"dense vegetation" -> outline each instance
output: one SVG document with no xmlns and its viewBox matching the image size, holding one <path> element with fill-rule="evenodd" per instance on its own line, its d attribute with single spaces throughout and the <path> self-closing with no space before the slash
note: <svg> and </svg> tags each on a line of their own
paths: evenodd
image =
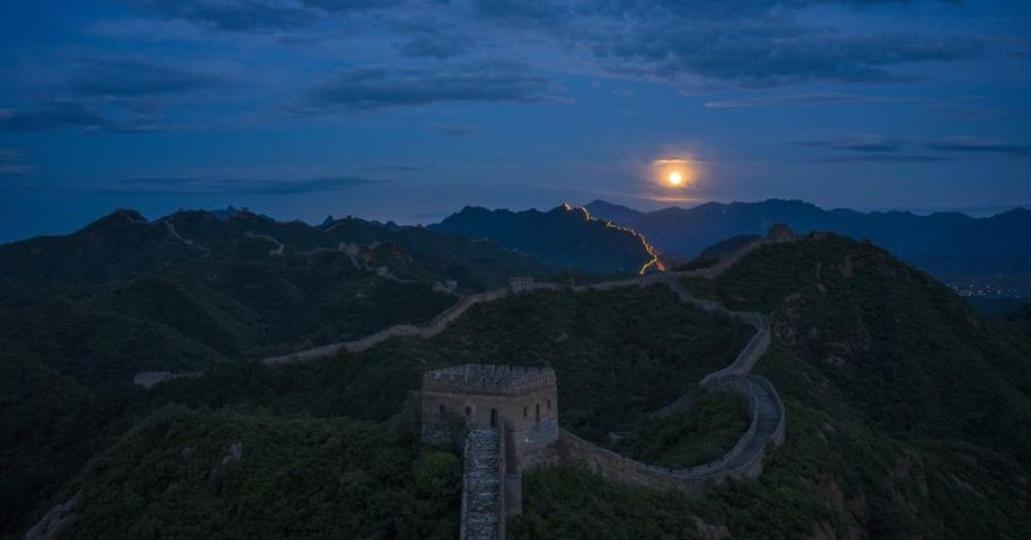
<svg viewBox="0 0 1031 540">
<path fill-rule="evenodd" d="M 668 415 L 648 415 L 640 417 L 622 436 L 612 448 L 619 453 L 645 463 L 677 469 L 708 463 L 720 457 L 735 445 L 748 428 L 750 419 L 747 401 L 742 395 L 715 393 L 701 396 L 687 406 Z"/>
<path fill-rule="evenodd" d="M 758 482 L 723 485 L 702 500 L 688 501 L 671 494 L 660 500 L 655 493 L 613 486 L 574 470 L 541 470 L 527 484 L 528 513 L 511 527 L 527 537 L 577 537 L 575 523 L 605 523 L 594 538 L 692 538 L 688 517 L 723 527 L 735 538 L 859 537 L 886 538 L 1025 538 L 1031 535 L 1027 408 L 1031 343 L 1000 323 L 983 320 L 949 290 L 921 272 L 910 269 L 876 247 L 831 235 L 794 243 L 768 246 L 753 253 L 715 281 L 688 279 L 688 289 L 738 309 L 758 309 L 771 314 L 775 343 L 756 369 L 773 381 L 788 409 L 788 442 L 771 455 Z M 662 531 L 638 520 L 611 518 L 645 512 L 670 528 Z M 562 530 L 567 534 L 551 536 L 549 530 Z"/>
<path fill-rule="evenodd" d="M 91 462 L 89 468 L 67 488 L 67 496 L 80 492 L 75 524 L 61 537 L 69 539 L 111 537 L 138 538 L 418 538 L 451 539 L 457 536 L 461 468 L 458 456 L 436 450 L 420 454 L 416 417 L 411 411 L 387 425 L 343 420 L 286 419 L 258 414 L 204 413 L 171 406 L 163 408 L 132 429 L 122 440 Z"/>
<path fill-rule="evenodd" d="M 55 471 L 35 484 L 45 495 L 54 491 L 85 459 L 107 445 L 136 418 L 157 410 L 173 410 L 194 422 L 241 425 L 270 432 L 268 441 L 243 442 L 246 463 L 248 447 L 278 448 L 282 439 L 276 431 L 300 429 L 287 418 L 305 419 L 303 425 L 318 433 L 351 425 L 365 426 L 353 436 L 361 440 L 382 429 L 394 433 L 415 405 L 410 393 L 418 389 L 422 370 L 432 367 L 482 361 L 553 366 L 560 376 L 560 413 L 564 426 L 604 443 L 609 432 L 635 425 L 644 413 L 667 404 L 694 385 L 701 375 L 728 363 L 750 335 L 749 328 L 684 307 L 665 287 L 596 293 L 541 293 L 478 306 L 444 333 L 430 340 L 396 339 L 363 353 L 273 369 L 254 362 L 223 362 L 211 367 L 205 377 L 164 384 L 146 394 L 133 391 L 93 433 L 92 426 L 70 431 L 69 421 L 40 409 L 35 419 L 66 439 L 90 442 L 81 452 L 39 457 L 69 463 L 70 470 Z M 207 440 L 207 431 L 190 431 L 160 415 L 161 420 L 146 420 L 157 428 L 132 431 L 115 451 L 147 456 L 147 465 L 129 474 L 121 464 L 100 470 L 94 465 L 76 485 L 105 487 L 83 491 L 81 513 L 90 516 L 81 531 L 122 533 L 115 516 L 134 515 L 140 504 L 150 508 L 170 503 L 172 494 L 194 493 L 214 511 L 227 512 L 239 520 L 267 525 L 274 531 L 291 523 L 290 512 L 277 517 L 251 515 L 236 507 L 229 495 L 212 491 L 199 472 L 178 461 L 184 445 L 168 441 Z M 258 490 L 244 497 L 256 501 L 275 496 L 257 478 L 278 477 L 283 463 L 262 460 L 244 474 L 242 490 Z M 202 529 L 176 529 L 188 525 L 171 523 L 175 515 L 146 512 L 131 523 L 144 538 L 163 523 L 185 537 Z M 387 520 L 381 529 L 343 529 L 361 536 L 408 537 L 394 521 Z M 38 518 L 39 500 L 24 497 L 27 484 L 15 484 L 5 495 L 27 501 L 19 508 Z M 31 463 L 33 449 L 47 441 L 37 440 L 9 449 L 10 464 L 19 456 Z M 305 520 L 338 526 L 321 512 L 346 512 L 342 508 L 326 506 L 305 515 Z M 419 453 L 414 439 L 393 443 L 410 461 Z M 194 527 L 214 527 L 213 518 L 201 516 L 203 505 L 184 509 L 198 514 Z M 395 478 L 388 484 L 369 484 L 370 496 L 393 489 L 402 481 Z M 304 475 L 301 492 L 329 489 Z M 228 438 L 211 438 L 210 452 L 224 452 Z M 299 444 L 281 451 L 306 456 L 314 449 Z M 300 513 L 304 500 L 275 502 Z M 74 494 L 70 487 L 50 501 L 60 503 Z M 7 530 L 28 525 L 13 516 Z M 350 505 L 350 513 L 364 514 L 363 506 Z M 178 491 L 166 492 L 167 483 L 175 480 Z M 369 447 L 386 444 L 383 439 L 372 439 Z M 303 528 L 291 531 L 304 538 L 307 534 Z M 333 479 L 338 472 L 321 470 Z M 341 418 L 354 420 L 340 425 Z"/>
<path fill-rule="evenodd" d="M 98 390 L 78 383 L 72 378 L 61 375 L 30 358 L 5 352 L 0 355 L 0 471 L 0 538 L 27 525 L 43 500 L 56 491 L 93 455 L 103 449 L 130 425 L 129 414 L 138 393 L 128 388 Z"/>
<path fill-rule="evenodd" d="M 276 222 L 249 212 L 236 212 L 223 219 L 210 212 L 181 212 L 150 223 L 134 211 L 120 210 L 70 235 L 38 238 L 0 246 L 0 402 L 3 412 L 0 440 L 0 537 L 5 537 L 37 519 L 42 506 L 64 482 L 148 410 L 140 401 L 140 391 L 128 385 L 136 372 L 147 370 L 191 371 L 229 365 L 282 351 L 363 336 L 395 323 L 425 321 L 455 301 L 455 296 L 431 290 L 432 283 L 457 279 L 459 291 L 474 291 L 503 285 L 511 274 L 545 276 L 547 267 L 488 242 L 475 242 L 416 228 L 380 224 L 356 219 L 329 220 L 320 227 Z"/>
<path fill-rule="evenodd" d="M 790 539 L 808 537 L 935 538 L 960 540 L 974 538 L 1022 539 L 1031 531 L 1031 517 L 1026 511 L 1029 499 L 1027 470 L 1002 454 L 964 443 L 941 441 L 901 442 L 863 425 L 805 407 L 788 399 L 789 434 L 786 444 L 773 453 L 757 482 L 730 482 L 712 490 L 702 499 L 689 500 L 677 493 L 632 487 L 601 479 L 583 470 L 560 468 L 544 469 L 531 474 L 524 483 L 525 514 L 510 524 L 516 538 L 637 538 L 641 539 L 698 538 L 698 521 L 728 531 L 731 538 Z"/>
<path fill-rule="evenodd" d="M 865 421 L 894 435 L 962 439 L 1007 452 L 1025 463 L 1031 463 L 1031 372 L 1028 353 L 1031 343 L 997 324 L 980 318 L 965 302 L 925 273 L 908 268 L 874 245 L 831 236 L 758 250 L 717 280 L 715 291 L 726 303 L 739 308 L 758 308 L 772 315 L 776 336 L 828 384 L 814 388 L 811 383 L 785 381 L 786 391 L 814 408 L 834 402 L 851 409 Z M 781 378 L 797 373 L 797 368 L 785 373 L 770 371 L 777 364 L 763 363 L 759 370 Z"/>
<path fill-rule="evenodd" d="M 65 537 L 206 538 L 264 537 L 453 538 L 457 532 L 459 456 L 419 447 L 415 396 L 423 369 L 469 362 L 550 365 L 559 373 L 559 421 L 569 430 L 606 445 L 613 431 L 624 435 L 619 450 L 643 459 L 677 466 L 704 461 L 732 443 L 741 427 L 741 403 L 706 396 L 683 412 L 659 419 L 651 413 L 693 389 L 701 376 L 731 361 L 752 329 L 686 308 L 662 287 L 579 294 L 539 293 L 478 306 L 433 340 L 394 339 L 366 352 L 273 369 L 241 360 L 257 353 L 387 323 L 375 313 L 397 302 L 414 304 L 403 316 L 428 318 L 437 307 L 423 277 L 408 283 L 373 274 L 332 249 L 310 256 L 270 256 L 263 239 L 252 260 L 236 255 L 220 260 L 182 258 L 161 266 L 146 258 L 127 260 L 136 277 L 94 271 L 56 278 L 58 270 L 39 271 L 48 288 L 8 288 L 3 295 L 0 368 L 0 465 L 0 539 L 15 539 L 51 506 L 79 495 L 75 526 Z M 771 314 L 774 344 L 756 368 L 773 382 L 788 408 L 788 442 L 770 455 L 758 481 L 723 484 L 700 499 L 608 482 L 579 469 L 549 467 L 525 479 L 525 513 L 508 527 L 515 538 L 695 538 L 724 531 L 736 538 L 857 537 L 888 538 L 1026 538 L 1031 536 L 1029 432 L 1031 334 L 1021 313 L 1004 322 L 981 319 L 951 291 L 869 244 L 831 236 L 760 248 L 717 280 L 689 280 L 689 289 L 738 309 L 757 309 Z M 207 376 L 162 384 L 149 393 L 127 387 L 127 373 L 150 366 L 184 369 L 207 366 Z M 370 250 L 400 278 L 421 259 L 384 243 Z M 359 283 L 378 284 L 385 295 L 366 305 L 337 289 Z M 246 249 L 246 236 L 228 233 L 203 240 L 227 253 Z M 343 220 L 361 242 L 368 223 Z M 186 220 L 176 230 L 202 239 Z M 266 288 L 270 296 L 247 303 L 246 297 Z M 63 279 L 76 288 L 54 288 Z"/>
<path fill-rule="evenodd" d="M 606 442 L 608 433 L 631 426 L 642 413 L 659 409 L 692 388 L 703 375 L 729 363 L 749 337 L 751 328 L 685 307 L 663 286 L 643 290 L 633 289 L 578 294 L 540 293 L 477 306 L 442 334 L 430 340 L 396 339 L 360 354 L 342 353 L 337 359 L 271 369 L 251 364 L 223 366 L 201 379 L 180 381 L 157 389 L 154 397 L 209 407 L 237 406 L 260 407 L 282 414 L 341 415 L 377 421 L 391 417 L 411 393 L 419 388 L 424 369 L 473 362 L 552 366 L 558 375 L 560 415 L 563 426 L 591 439 Z"/>
<path fill-rule="evenodd" d="M 396 228 L 354 219 L 332 221 L 317 229 L 300 223 L 278 223 L 247 212 L 223 221 L 206 212 L 182 212 L 151 224 L 132 211 L 119 211 L 69 236 L 41 238 L 0 246 L 0 347 L 22 353 L 63 374 L 90 384 L 119 384 L 140 370 L 197 370 L 228 360 L 253 358 L 306 347 L 361 337 L 393 324 L 426 321 L 456 300 L 452 295 L 430 290 L 434 281 L 456 280 L 461 290 L 479 290 L 504 284 L 509 271 L 541 275 L 544 267 L 492 244 L 453 238 L 418 228 Z"/>
<path fill-rule="evenodd" d="M 455 279 L 464 290 L 482 290 L 505 284 L 510 275 L 547 275 L 549 268 L 527 257 L 513 253 L 492 242 L 479 242 L 437 233 L 421 227 L 404 227 L 352 218 L 329 220 L 317 227 L 298 222 L 279 222 L 248 212 L 239 212 L 224 220 L 207 211 L 182 211 L 150 223 L 133 210 L 119 210 L 70 235 L 36 238 L 0 246 L 0 290 L 30 287 L 62 287 L 122 281 L 152 274 L 163 275 L 185 269 L 202 270 L 217 262 L 245 262 L 264 264 L 275 261 L 287 266 L 302 267 L 309 258 L 327 254 L 345 255 L 348 243 L 358 248 L 354 254 L 364 267 L 384 267 L 400 278 L 424 281 Z M 260 285 L 244 282 L 241 287 Z"/>
</svg>

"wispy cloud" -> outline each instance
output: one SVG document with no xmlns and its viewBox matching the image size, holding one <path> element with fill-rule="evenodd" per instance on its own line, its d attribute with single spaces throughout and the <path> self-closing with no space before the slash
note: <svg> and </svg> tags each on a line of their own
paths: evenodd
<svg viewBox="0 0 1031 540">
<path fill-rule="evenodd" d="M 66 76 L 46 89 L 48 98 L 23 107 L 0 109 L 0 131 L 35 131 L 73 128 L 122 132 L 149 132 L 169 128 L 164 117 L 174 97 L 190 98 L 189 104 L 194 104 L 199 93 L 226 86 L 226 82 L 214 75 L 196 72 L 180 67 L 158 64 L 143 60 L 128 58 L 88 58 L 74 62 Z"/>
<path fill-rule="evenodd" d="M 321 192 L 341 191 L 365 185 L 385 182 L 358 176 L 332 176 L 324 177 L 293 179 L 265 179 L 202 177 L 136 178 L 122 180 L 109 185 L 96 187 L 91 191 L 122 194 L 186 194 L 193 195 L 216 194 L 258 194 L 281 195 Z"/>
<path fill-rule="evenodd" d="M 811 160 L 816 163 L 832 164 L 870 162 L 873 163 L 929 163 L 955 161 L 954 158 L 933 155 L 911 154 L 879 154 L 872 153 L 866 154 L 835 156 Z"/>
<path fill-rule="evenodd" d="M 719 109 L 752 108 L 787 107 L 826 105 L 833 104 L 856 104 L 898 101 L 915 101 L 915 98 L 881 96 L 840 93 L 805 93 L 801 94 L 787 94 L 727 100 L 708 101 L 704 107 Z"/>
<path fill-rule="evenodd" d="M 183 20 L 214 29 L 242 32 L 284 30 L 296 28 L 310 24 L 317 19 L 299 3 L 270 0 L 130 0 L 130 3 L 145 10 L 171 18 Z"/>
<path fill-rule="evenodd" d="M 953 161 L 958 153 L 999 153 L 1020 156 L 1031 156 L 1031 146 L 969 136 L 954 136 L 931 141 L 916 139 L 912 140 L 876 134 L 860 134 L 829 137 L 802 141 L 797 141 L 791 144 L 830 150 L 850 152 L 854 154 L 816 159 L 822 163 L 875 162 L 920 162 Z M 932 151 L 932 154 L 912 153 L 919 150 Z M 910 150 L 910 153 L 900 153 L 904 150 Z"/>
<path fill-rule="evenodd" d="M 312 113 L 336 110 L 372 110 L 394 107 L 424 105 L 442 102 L 501 102 L 524 103 L 554 100 L 552 83 L 544 77 L 533 73 L 524 64 L 502 61 L 495 61 L 429 69 L 370 67 L 347 70 L 313 87 L 300 111 Z"/>
<path fill-rule="evenodd" d="M 927 147 L 934 150 L 949 152 L 996 153 L 1024 155 L 1031 155 L 1031 145 L 1014 144 L 991 139 L 966 136 L 957 136 L 937 140 L 927 143 Z"/>
<path fill-rule="evenodd" d="M 17 149 L 7 148 L 0 148 L 0 175 L 17 176 L 24 176 L 33 175 L 38 172 L 38 168 L 27 161 L 23 153 Z"/>
<path fill-rule="evenodd" d="M 316 24 L 326 13 L 337 13 L 346 14 L 380 9 L 400 5 L 404 0 L 127 0 L 132 4 L 144 10 L 170 18 L 187 21 L 206 28 L 234 32 L 269 32 L 294 30 Z"/>
<path fill-rule="evenodd" d="M 435 124 L 430 127 L 438 133 L 444 136 L 455 138 L 469 137 L 477 134 L 479 130 L 474 126 L 442 124 Z"/>
<path fill-rule="evenodd" d="M 135 59 L 91 59 L 88 63 L 78 68 L 72 75 L 67 84 L 70 91 L 79 97 L 88 98 L 108 97 L 131 98 L 189 93 L 214 88 L 226 84 L 220 79 L 212 75 L 199 73 L 176 67 L 162 65 Z"/>
<path fill-rule="evenodd" d="M 0 130 L 9 131 L 30 131 L 74 127 L 89 129 L 105 128 L 113 126 L 113 122 L 88 106 L 78 103 L 51 103 L 31 108 L 13 109 L 0 109 Z"/>
<path fill-rule="evenodd" d="M 351 170 L 356 172 L 369 173 L 381 173 L 385 172 L 390 173 L 410 173 L 422 171 L 423 167 L 414 165 L 398 164 L 379 164 L 357 167 Z"/>
<path fill-rule="evenodd" d="M 873 152 L 877 153 L 896 152 L 905 147 L 906 141 L 877 134 L 860 134 L 802 141 L 795 143 L 803 146 L 862 152 Z"/>
</svg>

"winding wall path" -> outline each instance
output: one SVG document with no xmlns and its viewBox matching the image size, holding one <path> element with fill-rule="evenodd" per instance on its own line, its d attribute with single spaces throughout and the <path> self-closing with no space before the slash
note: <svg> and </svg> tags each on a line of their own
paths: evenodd
<svg viewBox="0 0 1031 540">
<path fill-rule="evenodd" d="M 633 483 L 674 488 L 691 495 L 698 495 L 708 486 L 730 478 L 755 478 L 761 473 L 763 458 L 768 447 L 782 445 L 786 434 L 786 412 L 780 398 L 772 384 L 766 378 L 749 373 L 769 347 L 771 339 L 768 317 L 762 313 L 731 311 L 714 301 L 695 298 L 679 283 L 678 278 L 692 276 L 712 278 L 727 270 L 766 241 L 760 240 L 746 245 L 708 268 L 685 272 L 667 272 L 650 274 L 630 279 L 572 287 L 554 283 L 537 283 L 526 292 L 545 290 L 568 290 L 573 292 L 604 291 L 630 287 L 644 288 L 656 284 L 667 285 L 681 302 L 702 310 L 735 319 L 750 325 L 756 330 L 745 347 L 730 365 L 704 376 L 699 385 L 704 389 L 728 389 L 748 395 L 751 416 L 749 427 L 731 450 L 712 462 L 686 469 L 673 469 L 641 463 L 585 440 L 565 430 L 559 430 L 559 454 L 564 461 L 578 463 L 606 477 Z M 358 353 L 392 337 L 403 336 L 431 337 L 437 335 L 474 305 L 501 299 L 513 294 L 507 287 L 464 297 L 424 326 L 397 325 L 358 340 L 333 344 L 266 359 L 265 364 L 274 365 L 304 361 L 335 354 L 342 350 Z M 685 396 L 666 409 L 671 409 L 689 401 Z"/>
</svg>

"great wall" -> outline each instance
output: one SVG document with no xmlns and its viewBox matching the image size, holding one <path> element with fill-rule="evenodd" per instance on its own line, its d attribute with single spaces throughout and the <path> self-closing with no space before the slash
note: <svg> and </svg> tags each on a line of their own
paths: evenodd
<svg viewBox="0 0 1031 540">
<path fill-rule="evenodd" d="M 348 351 L 352 353 L 364 351 L 390 338 L 403 336 L 429 338 L 439 334 L 476 304 L 500 300 L 514 294 L 524 294 L 542 291 L 566 291 L 577 293 L 635 287 L 642 288 L 659 284 L 669 287 L 681 302 L 698 309 L 740 321 L 755 328 L 755 333 L 730 365 L 704 376 L 698 385 L 702 391 L 721 390 L 747 395 L 750 418 L 748 428 L 733 447 L 716 460 L 691 468 L 673 469 L 639 462 L 597 445 L 559 427 L 554 446 L 558 462 L 580 465 L 609 479 L 641 485 L 679 490 L 690 496 L 699 496 L 707 489 L 730 478 L 753 479 L 761 474 L 767 447 L 783 445 L 786 435 L 786 411 L 774 386 L 766 379 L 750 372 L 771 344 L 770 327 L 767 317 L 761 313 L 732 311 L 716 302 L 692 297 L 677 279 L 685 277 L 714 278 L 729 269 L 754 250 L 768 243 L 787 241 L 771 235 L 770 239 L 755 240 L 726 255 L 710 267 L 689 271 L 653 273 L 629 279 L 577 286 L 549 283 L 538 283 L 525 279 L 513 280 L 511 287 L 465 296 L 424 326 L 397 325 L 358 340 L 333 344 L 265 359 L 268 366 L 304 361 Z M 465 446 L 461 528 L 461 539 L 504 539 L 505 514 L 518 513 L 521 506 L 521 470 L 506 473 L 506 447 L 502 428 L 494 427 L 493 420 L 490 428 L 470 430 Z M 658 412 L 667 413 L 689 404 L 692 396 L 686 394 Z"/>
</svg>

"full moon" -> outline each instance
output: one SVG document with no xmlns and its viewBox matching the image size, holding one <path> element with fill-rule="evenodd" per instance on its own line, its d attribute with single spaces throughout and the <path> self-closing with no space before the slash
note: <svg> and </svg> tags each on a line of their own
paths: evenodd
<svg viewBox="0 0 1031 540">
<path fill-rule="evenodd" d="M 651 164 L 650 181 L 656 186 L 666 190 L 678 191 L 690 188 L 695 183 L 698 176 L 699 170 L 693 158 L 687 157 L 670 157 L 652 160 Z"/>
</svg>

